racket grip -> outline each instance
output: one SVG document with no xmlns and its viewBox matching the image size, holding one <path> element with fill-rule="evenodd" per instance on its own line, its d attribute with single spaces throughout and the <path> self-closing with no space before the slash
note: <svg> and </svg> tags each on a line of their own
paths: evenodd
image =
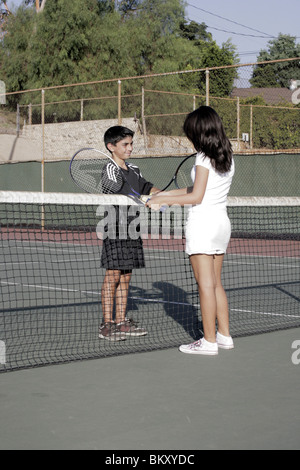
<svg viewBox="0 0 300 470">
<path fill-rule="evenodd" d="M 138 198 L 145 204 L 150 200 L 148 199 L 152 199 L 147 195 L 142 195 Z"/>
<path fill-rule="evenodd" d="M 146 195 L 142 195 L 141 197 L 140 195 L 140 199 L 143 203 L 147 204 L 146 203 L 152 198 Z M 163 206 L 160 208 L 160 212 L 165 212 L 168 207 L 169 206 Z"/>
</svg>

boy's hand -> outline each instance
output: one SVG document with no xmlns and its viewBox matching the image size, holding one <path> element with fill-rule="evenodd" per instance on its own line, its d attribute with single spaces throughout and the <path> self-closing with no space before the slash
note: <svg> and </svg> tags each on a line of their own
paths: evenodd
<svg viewBox="0 0 300 470">
<path fill-rule="evenodd" d="M 164 207 L 164 204 L 162 202 L 160 197 L 155 197 L 156 196 L 149 198 L 150 199 L 146 202 L 146 206 L 156 211 L 160 210 L 163 205 Z"/>
<path fill-rule="evenodd" d="M 141 195 L 139 199 L 145 204 L 147 204 L 147 203 L 151 198 L 151 196 L 147 195 Z"/>
</svg>

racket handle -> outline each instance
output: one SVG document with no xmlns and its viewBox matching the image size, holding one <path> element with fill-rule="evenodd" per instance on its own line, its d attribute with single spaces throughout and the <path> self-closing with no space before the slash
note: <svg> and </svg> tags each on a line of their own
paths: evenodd
<svg viewBox="0 0 300 470">
<path fill-rule="evenodd" d="M 146 204 L 146 203 L 152 198 L 146 195 L 142 195 L 140 198 L 141 201 Z M 168 207 L 169 206 L 163 206 L 160 208 L 160 212 L 165 212 Z"/>
</svg>

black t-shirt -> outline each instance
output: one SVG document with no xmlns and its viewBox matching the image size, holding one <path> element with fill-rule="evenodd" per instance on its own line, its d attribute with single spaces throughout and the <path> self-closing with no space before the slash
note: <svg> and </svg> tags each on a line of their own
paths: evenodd
<svg viewBox="0 0 300 470">
<path fill-rule="evenodd" d="M 103 170 L 102 179 L 106 187 L 110 186 L 110 193 L 125 195 L 129 195 L 132 194 L 131 186 L 139 195 L 149 195 L 153 186 L 153 184 L 145 180 L 138 167 L 130 163 L 126 162 L 127 170 L 121 169 L 125 176 L 125 181 L 120 184 L 120 179 L 116 177 L 118 170 L 113 163 L 108 163 Z M 134 219 L 140 215 L 139 210 L 136 210 L 134 216 L 129 215 L 129 210 L 130 206 L 114 206 L 116 213 L 116 232 L 118 237 L 122 226 L 128 226 Z M 140 230 L 139 224 L 136 229 Z M 106 231 L 109 228 L 107 224 Z"/>
<path fill-rule="evenodd" d="M 150 194 L 153 184 L 145 180 L 142 175 L 138 167 L 130 163 L 126 162 L 127 170 L 121 169 L 122 172 L 125 177 L 125 181 L 120 183 L 120 179 L 116 176 L 119 169 L 112 163 L 108 163 L 103 170 L 102 176 L 103 186 L 106 187 L 110 187 L 110 193 L 128 195 L 132 193 L 130 186 L 140 195 L 144 194 L 146 195 Z"/>
</svg>

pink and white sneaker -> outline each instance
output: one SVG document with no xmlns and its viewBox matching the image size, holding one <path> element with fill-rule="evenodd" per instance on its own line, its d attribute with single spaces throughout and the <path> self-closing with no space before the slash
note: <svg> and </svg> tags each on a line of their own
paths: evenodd
<svg viewBox="0 0 300 470">
<path fill-rule="evenodd" d="M 218 344 L 209 342 L 203 338 L 193 343 L 186 345 L 181 345 L 179 348 L 180 351 L 187 354 L 208 355 L 218 355 Z"/>
</svg>

